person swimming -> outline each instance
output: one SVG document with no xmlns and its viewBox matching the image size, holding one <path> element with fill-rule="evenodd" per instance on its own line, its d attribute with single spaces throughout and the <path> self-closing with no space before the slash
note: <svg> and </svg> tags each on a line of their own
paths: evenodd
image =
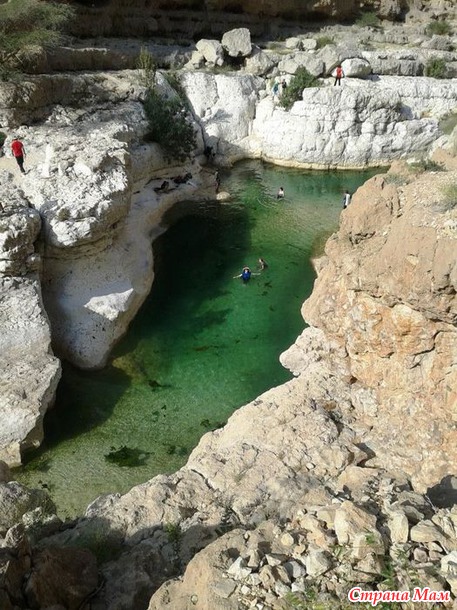
<svg viewBox="0 0 457 610">
<path fill-rule="evenodd" d="M 283 199 L 285 196 L 284 188 L 281 186 L 278 191 L 277 195 L 277 199 Z"/>
<path fill-rule="evenodd" d="M 234 276 L 234 279 L 239 278 L 241 278 L 242 279 L 244 283 L 246 283 L 250 280 L 252 273 L 249 267 L 248 266 L 244 266 L 240 275 Z"/>
<path fill-rule="evenodd" d="M 261 257 L 258 260 L 259 266 L 261 271 L 265 270 L 268 266 L 268 265 L 265 260 Z"/>
<path fill-rule="evenodd" d="M 242 279 L 244 283 L 246 283 L 250 280 L 251 276 L 251 271 L 249 267 L 245 266 L 242 271 L 241 275 L 241 279 Z"/>
</svg>

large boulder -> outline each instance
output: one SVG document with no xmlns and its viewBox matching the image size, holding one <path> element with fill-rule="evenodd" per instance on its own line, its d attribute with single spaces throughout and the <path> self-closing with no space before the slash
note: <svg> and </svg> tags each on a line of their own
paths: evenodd
<svg viewBox="0 0 457 610">
<path fill-rule="evenodd" d="M 364 59 L 360 58 L 355 58 L 351 59 L 347 59 L 342 62 L 343 71 L 346 77 L 362 78 L 368 76 L 371 72 L 371 67 L 368 61 Z"/>
<path fill-rule="evenodd" d="M 17 482 L 11 482 L 0 484 L 0 536 L 2 536 L 12 527 L 17 523 L 20 522 L 23 515 L 38 508 L 43 509 L 43 514 L 50 515 L 55 513 L 55 507 L 48 493 L 44 490 L 30 489 Z"/>
<path fill-rule="evenodd" d="M 26 584 L 25 593 L 28 603 L 32 609 L 46 608 L 60 604 L 68 610 L 79 610 L 88 596 L 96 590 L 98 583 L 98 575 L 96 559 L 90 551 L 77 548 L 49 548 L 34 553 L 31 572 Z"/>
<path fill-rule="evenodd" d="M 253 47 L 253 50 L 250 56 L 246 58 L 245 63 L 245 71 L 248 73 L 259 76 L 262 76 L 269 72 L 274 66 L 274 62 L 268 54 L 257 47 Z"/>
<path fill-rule="evenodd" d="M 223 48 L 220 42 L 216 40 L 202 39 L 196 43 L 196 48 L 199 53 L 203 56 L 206 62 L 212 64 L 220 66 L 223 65 Z"/>
<path fill-rule="evenodd" d="M 304 67 L 314 76 L 320 76 L 324 73 L 325 65 L 323 61 L 316 56 L 310 54 L 305 52 L 297 52 L 286 57 L 278 63 L 278 68 L 280 72 L 294 75 L 300 67 Z"/>
<path fill-rule="evenodd" d="M 246 28 L 237 28 L 224 33 L 222 40 L 222 45 L 230 57 L 247 57 L 251 52 L 252 48 L 250 31 Z"/>
</svg>

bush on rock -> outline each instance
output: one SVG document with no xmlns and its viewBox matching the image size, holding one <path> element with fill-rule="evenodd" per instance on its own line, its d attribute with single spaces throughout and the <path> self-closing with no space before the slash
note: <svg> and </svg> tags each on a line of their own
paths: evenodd
<svg viewBox="0 0 457 610">
<path fill-rule="evenodd" d="M 167 98 L 162 95 L 154 89 L 150 89 L 147 94 L 144 104 L 145 112 L 149 122 L 149 128 L 148 139 L 158 143 L 162 148 L 167 158 L 181 161 L 185 161 L 190 155 L 196 144 L 196 138 L 194 128 L 188 118 L 188 113 L 185 104 L 179 97 Z"/>
<path fill-rule="evenodd" d="M 439 79 L 446 78 L 447 73 L 447 69 L 445 60 L 441 58 L 431 58 L 427 63 L 425 67 L 425 75 L 430 77 Z"/>
<path fill-rule="evenodd" d="M 321 86 L 317 78 L 310 74 L 306 68 L 300 67 L 296 72 L 289 85 L 283 93 L 280 99 L 280 105 L 287 110 L 290 109 L 295 102 L 301 99 L 303 91 L 305 88 Z"/>
<path fill-rule="evenodd" d="M 49 48 L 56 45 L 60 42 L 62 29 L 69 19 L 73 16 L 74 12 L 70 5 L 37 0 L 9 0 L 9 2 L 0 4 L 0 78 L 5 79 L 13 73 L 21 71 L 22 66 L 27 60 L 30 52 L 39 47 Z"/>
</svg>

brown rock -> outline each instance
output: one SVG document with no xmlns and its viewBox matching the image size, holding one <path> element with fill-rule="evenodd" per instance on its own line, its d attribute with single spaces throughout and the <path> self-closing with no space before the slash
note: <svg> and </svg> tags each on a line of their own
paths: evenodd
<svg viewBox="0 0 457 610">
<path fill-rule="evenodd" d="M 28 603 L 33 610 L 61 604 L 69 610 L 78 610 L 87 596 L 94 592 L 98 584 L 98 575 L 96 559 L 88 550 L 73 548 L 50 548 L 38 552 L 34 555 L 31 575 L 27 582 L 25 591 Z"/>
</svg>

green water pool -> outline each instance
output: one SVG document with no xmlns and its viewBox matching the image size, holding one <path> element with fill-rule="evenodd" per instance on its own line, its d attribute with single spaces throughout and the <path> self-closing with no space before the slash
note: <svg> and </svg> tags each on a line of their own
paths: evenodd
<svg viewBox="0 0 457 610">
<path fill-rule="evenodd" d="M 55 407 L 45 418 L 45 442 L 16 476 L 27 485 L 48 488 L 63 517 L 80 514 L 93 499 L 104 493 L 121 492 L 160 473 L 172 472 L 182 466 L 204 432 L 222 425 L 233 411 L 264 391 L 289 379 L 291 374 L 281 367 L 278 358 L 304 328 L 299 308 L 312 289 L 315 276 L 309 259 L 327 235 L 337 227 L 344 189 L 354 190 L 375 172 L 308 172 L 273 167 L 254 160 L 236 165 L 230 172 L 221 172 L 222 188 L 233 195 L 229 203 L 179 203 L 167 216 L 168 231 L 154 243 L 156 277 L 152 291 L 126 335 L 114 351 L 106 369 L 96 372 L 80 371 L 66 364 Z M 246 284 L 234 278 L 246 264 L 256 271 L 259 256 L 265 258 L 269 267 Z M 278 187 L 284 186 L 285 200 L 276 200 Z"/>
</svg>

